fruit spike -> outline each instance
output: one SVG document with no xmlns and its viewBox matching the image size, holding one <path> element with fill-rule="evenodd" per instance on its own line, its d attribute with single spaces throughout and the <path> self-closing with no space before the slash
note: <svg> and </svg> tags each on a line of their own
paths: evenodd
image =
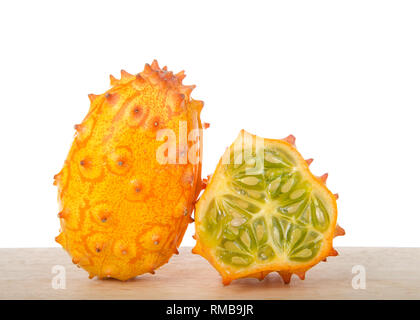
<svg viewBox="0 0 420 320">
<path fill-rule="evenodd" d="M 283 141 L 284 141 L 294 146 L 295 146 L 296 138 L 292 135 L 290 135 L 283 139 Z"/>
<path fill-rule="evenodd" d="M 112 88 L 100 95 L 89 94 L 91 105 L 88 114 L 81 124 L 75 126 L 76 132 L 75 139 L 62 170 L 54 178 L 54 184 L 58 186 L 59 215 L 62 232 L 55 240 L 66 249 L 74 262 L 89 272 L 89 277 L 128 279 L 144 273 L 150 273 L 168 261 L 171 256 L 176 253 L 188 225 L 192 220 L 191 214 L 196 200 L 203 186 L 201 179 L 202 140 L 201 131 L 195 141 L 187 141 L 186 152 L 190 147 L 197 150 L 198 160 L 180 164 L 158 161 L 157 153 L 165 144 L 158 136 L 160 129 L 170 129 L 176 136 L 175 141 L 180 141 L 181 127 L 189 133 L 194 129 L 202 129 L 200 115 L 204 102 L 193 100 L 190 96 L 193 86 L 185 86 L 181 83 L 185 76 L 183 72 L 174 75 L 165 68 L 161 69 L 155 60 L 151 65 L 146 65 L 143 71 L 134 76 L 122 69 L 120 79 L 110 76 Z"/>
<path fill-rule="evenodd" d="M 94 94 L 90 94 L 88 95 L 90 102 L 93 102 L 98 96 Z"/>
<path fill-rule="evenodd" d="M 309 170 L 310 160 L 305 160 L 294 147 L 295 140 L 293 135 L 281 140 L 265 139 L 250 134 L 242 130 L 230 148 L 227 148 L 205 190 L 196 205 L 195 216 L 195 233 L 196 245 L 192 251 L 204 257 L 219 271 L 225 285 L 238 278 L 252 277 L 262 280 L 271 272 L 277 272 L 285 283 L 289 283 L 293 274 L 304 280 L 306 271 L 321 261 L 326 261 L 327 256 L 335 256 L 339 254 L 332 246 L 333 238 L 345 234 L 344 230 L 336 224 L 337 216 L 336 198 L 325 186 L 327 175 L 316 177 Z"/>
<path fill-rule="evenodd" d="M 328 173 L 326 173 L 319 177 L 319 179 L 324 183 L 325 185 L 328 178 Z"/>
<path fill-rule="evenodd" d="M 117 84 L 118 82 L 118 80 L 112 75 L 110 75 L 110 85 L 113 86 Z"/>
</svg>

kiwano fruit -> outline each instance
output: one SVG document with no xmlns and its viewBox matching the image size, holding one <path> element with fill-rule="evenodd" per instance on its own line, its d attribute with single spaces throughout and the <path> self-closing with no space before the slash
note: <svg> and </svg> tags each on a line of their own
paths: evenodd
<svg viewBox="0 0 420 320">
<path fill-rule="evenodd" d="M 100 278 L 109 277 L 125 280 L 147 272 L 154 273 L 155 269 L 167 262 L 180 244 L 187 226 L 192 220 L 191 216 L 195 200 L 202 189 L 201 172 L 202 143 L 200 113 L 204 103 L 191 99 L 190 95 L 195 86 L 183 86 L 182 81 L 185 76 L 183 72 L 174 74 L 154 61 L 151 65 L 146 64 L 144 71 L 134 76 L 122 70 L 120 81 L 111 76 L 111 89 L 100 95 L 89 95 L 92 106 L 81 124 L 75 126 L 76 131 L 75 138 L 63 168 L 54 178 L 58 189 L 61 231 L 56 239 L 70 255 L 74 263 L 88 271 L 91 278 L 96 276 Z"/>
<path fill-rule="evenodd" d="M 226 150 L 195 209 L 196 245 L 192 252 L 202 255 L 221 273 L 225 285 L 238 278 L 253 277 L 261 280 L 272 271 L 279 272 L 285 283 L 289 283 L 292 274 L 296 274 L 303 280 L 307 270 L 329 256 L 335 256 L 339 253 L 332 246 L 333 237 L 344 234 L 344 230 L 336 224 L 337 214 L 336 195 L 332 194 L 325 185 L 327 174 L 317 178 L 308 169 L 312 159 L 305 161 L 295 148 L 293 135 L 281 140 L 263 139 L 242 130 L 232 146 Z"/>
</svg>

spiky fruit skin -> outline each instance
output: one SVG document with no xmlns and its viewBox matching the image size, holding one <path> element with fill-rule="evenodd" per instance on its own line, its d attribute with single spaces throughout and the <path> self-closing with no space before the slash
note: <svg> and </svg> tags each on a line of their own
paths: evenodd
<svg viewBox="0 0 420 320">
<path fill-rule="evenodd" d="M 194 86 L 182 86 L 183 72 L 174 75 L 165 68 L 160 69 L 156 61 L 150 65 L 146 64 L 144 71 L 136 75 L 121 71 L 121 81 L 111 76 L 112 88 L 102 95 L 89 95 L 91 102 L 90 110 L 81 124 L 75 126 L 77 133 L 63 168 L 55 177 L 59 198 L 61 232 L 56 239 L 70 255 L 75 263 L 89 272 L 90 277 L 109 277 L 125 280 L 147 272 L 154 273 L 155 269 L 167 262 L 179 245 L 187 226 L 192 220 L 191 216 L 195 201 L 201 189 L 201 159 L 202 145 L 200 113 L 204 103 L 189 98 Z M 160 135 L 160 129 L 171 130 L 175 136 L 177 163 L 164 163 L 168 151 L 164 145 L 169 138 Z M 194 130 L 199 133 L 189 140 L 182 133 Z M 186 150 L 190 156 L 195 156 L 194 161 L 184 161 Z"/>
<path fill-rule="evenodd" d="M 220 273 L 225 285 L 238 278 L 254 277 L 263 280 L 270 272 L 278 272 L 285 283 L 289 283 L 292 275 L 296 273 L 303 281 L 306 271 L 329 256 L 334 256 L 338 254 L 333 247 L 333 237 L 344 234 L 344 230 L 337 225 L 337 208 L 336 199 L 339 195 L 333 195 L 325 185 L 327 174 L 320 177 L 314 176 L 309 169 L 310 160 L 304 160 L 294 146 L 295 138 L 290 136 L 282 140 L 264 139 L 248 133 L 242 130 L 235 142 L 226 150 L 200 199 L 196 205 L 195 215 L 196 243 L 193 252 L 206 258 Z"/>
</svg>

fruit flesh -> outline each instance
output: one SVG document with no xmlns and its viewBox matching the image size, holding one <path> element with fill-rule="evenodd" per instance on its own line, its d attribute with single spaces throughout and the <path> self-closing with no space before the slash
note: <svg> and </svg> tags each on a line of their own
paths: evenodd
<svg viewBox="0 0 420 320">
<path fill-rule="evenodd" d="M 126 280 L 146 272 L 154 273 L 155 269 L 168 261 L 172 254 L 176 252 L 188 224 L 192 221 L 193 204 L 201 189 L 201 134 L 176 145 L 177 163 L 162 162 L 169 151 L 162 148 L 169 137 L 159 136 L 160 129 L 172 130 L 175 142 L 182 141 L 181 131 L 201 130 L 200 114 L 203 103 L 190 98 L 193 86 L 183 86 L 182 81 L 185 76 L 182 72 L 175 75 L 165 68 L 161 69 L 155 60 L 151 65 L 146 65 L 144 71 L 134 76 L 122 70 L 120 81 L 111 76 L 112 88 L 102 95 L 89 95 L 91 106 L 88 114 L 81 124 L 75 126 L 76 136 L 63 168 L 55 177 L 55 183 L 58 187 L 61 233 L 56 239 L 68 252 L 75 263 L 88 271 L 91 277 L 109 277 Z M 197 161 L 179 161 L 183 151 L 194 153 Z"/>
<path fill-rule="evenodd" d="M 312 175 L 306 162 L 293 146 L 294 140 L 289 137 L 288 141 L 263 139 L 242 131 L 232 146 L 227 149 L 205 191 L 196 206 L 196 234 L 197 244 L 193 251 L 208 259 L 221 274 L 226 285 L 234 279 L 245 277 L 255 277 L 262 279 L 270 272 L 277 271 L 287 283 L 294 272 L 303 278 L 306 270 L 330 255 L 336 255 L 336 251 L 331 247 L 336 228 L 337 210 L 335 197 L 325 186 L 323 180 Z M 340 228 L 337 233 L 342 233 Z"/>
</svg>

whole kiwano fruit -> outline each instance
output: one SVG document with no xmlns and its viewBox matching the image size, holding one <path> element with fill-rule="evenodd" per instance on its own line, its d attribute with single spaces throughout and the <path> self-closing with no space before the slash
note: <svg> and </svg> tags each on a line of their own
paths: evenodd
<svg viewBox="0 0 420 320">
<path fill-rule="evenodd" d="M 227 149 L 203 194 L 196 205 L 195 222 L 197 243 L 193 251 L 207 259 L 222 275 L 224 284 L 228 284 L 235 279 L 247 277 L 255 277 L 261 280 L 272 271 L 279 272 L 285 283 L 289 282 L 293 273 L 304 279 L 306 270 L 330 256 L 334 256 L 338 254 L 332 245 L 333 238 L 338 235 L 344 235 L 344 230 L 336 224 L 337 214 L 336 195 L 332 194 L 325 185 L 327 174 L 317 178 L 308 170 L 312 159 L 304 160 L 294 146 L 295 138 L 290 136 L 282 140 L 264 139 L 242 131 L 231 147 Z"/>
<path fill-rule="evenodd" d="M 167 262 L 180 244 L 188 224 L 192 221 L 191 214 L 197 197 L 202 188 L 201 173 L 202 142 L 200 114 L 204 102 L 191 99 L 190 95 L 195 86 L 186 86 L 182 84 L 184 73 L 174 74 L 154 61 L 151 65 L 146 64 L 143 72 L 134 76 L 122 70 L 120 81 L 111 76 L 111 89 L 100 95 L 89 95 L 91 102 L 90 110 L 81 124 L 75 126 L 76 132 L 75 138 L 62 170 L 54 177 L 58 190 L 61 232 L 56 239 L 70 255 L 74 263 L 88 271 L 90 276 L 107 277 L 125 280 L 147 272 L 154 273 L 155 269 Z"/>
</svg>

